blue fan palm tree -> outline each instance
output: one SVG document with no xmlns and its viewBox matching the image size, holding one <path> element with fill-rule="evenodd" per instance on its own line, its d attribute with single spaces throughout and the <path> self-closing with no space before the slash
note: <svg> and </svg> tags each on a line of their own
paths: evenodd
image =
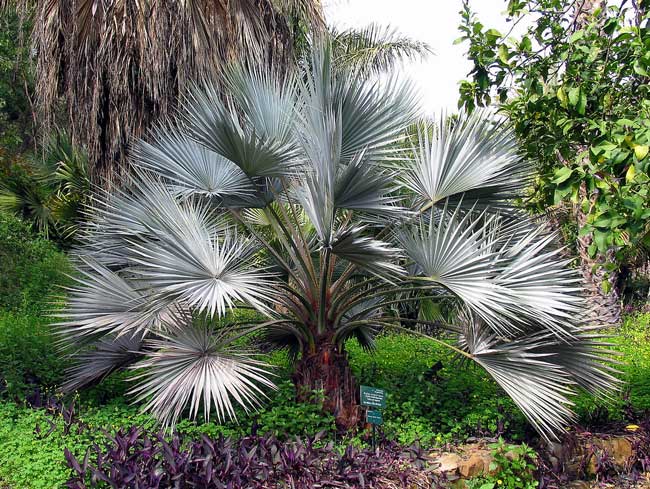
<svg viewBox="0 0 650 489">
<path fill-rule="evenodd" d="M 515 140 L 507 126 L 483 113 L 419 125 L 413 146 L 403 144 L 405 132 L 418 117 L 418 103 L 409 85 L 333 63 L 329 45 L 324 42 L 296 75 L 234 68 L 227 72 L 225 100 L 210 84 L 197 89 L 185 101 L 179 116 L 136 145 L 132 157 L 137 173 L 118 190 L 96 196 L 94 215 L 86 227 L 83 244 L 77 250 L 80 274 L 58 328 L 63 342 L 78 353 L 67 387 L 78 388 L 118 368 L 137 368 L 133 393 L 166 423 L 173 423 L 186 410 L 234 417 L 233 402 L 252 409 L 272 382 L 266 367 L 238 339 L 256 333 L 267 344 L 289 349 L 294 360 L 294 380 L 299 387 L 324 389 L 326 406 L 343 429 L 358 423 L 357 393 L 344 346 L 351 337 L 370 349 L 379 330 L 412 327 L 414 334 L 424 335 L 417 326 L 432 324 L 449 334 L 432 338 L 487 370 L 542 434 L 550 437 L 572 419 L 570 396 L 579 387 L 603 394 L 615 386 L 608 352 L 599 341 L 596 327 L 583 324 L 584 308 L 579 278 L 554 244 L 555 237 L 512 206 L 528 183 L 533 168 L 518 155 Z M 443 300 L 454 304 L 453 322 L 400 318 L 394 306 L 400 301 Z M 254 308 L 262 319 L 242 321 L 230 318 L 232 308 Z"/>
</svg>

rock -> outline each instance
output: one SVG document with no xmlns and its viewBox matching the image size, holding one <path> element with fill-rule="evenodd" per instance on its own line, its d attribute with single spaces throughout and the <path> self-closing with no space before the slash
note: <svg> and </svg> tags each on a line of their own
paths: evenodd
<svg viewBox="0 0 650 489">
<path fill-rule="evenodd" d="M 624 467 L 633 454 L 633 450 L 632 443 L 627 438 L 621 437 L 615 437 L 603 441 L 603 448 L 614 460 L 617 465 Z"/>
<path fill-rule="evenodd" d="M 633 456 L 633 449 L 631 441 L 627 438 L 618 436 L 619 437 L 601 438 L 594 437 L 590 441 L 594 448 L 596 453 L 589 458 L 586 470 L 589 475 L 596 475 L 596 464 L 598 452 L 606 453 L 617 469 L 624 469 L 628 461 Z"/>
<path fill-rule="evenodd" d="M 479 452 L 476 452 L 471 454 L 468 458 L 461 461 L 458 468 L 461 476 L 465 478 L 472 478 L 487 473 L 489 468 L 490 460 L 486 460 L 486 455 Z"/>
<path fill-rule="evenodd" d="M 458 472 L 459 466 L 462 461 L 461 457 L 457 454 L 453 453 L 444 453 L 433 459 L 433 464 L 439 465 L 434 469 L 435 474 L 436 473 L 454 474 Z"/>
<path fill-rule="evenodd" d="M 509 460 L 510 461 L 514 461 L 519 459 L 520 455 L 517 453 L 513 451 L 509 451 L 504 454 L 505 458 Z"/>
</svg>

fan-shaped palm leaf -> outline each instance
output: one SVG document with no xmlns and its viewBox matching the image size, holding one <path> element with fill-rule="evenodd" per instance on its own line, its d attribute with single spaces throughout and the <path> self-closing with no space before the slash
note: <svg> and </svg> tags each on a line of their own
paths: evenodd
<svg viewBox="0 0 650 489">
<path fill-rule="evenodd" d="M 414 160 L 407 168 L 402 184 L 426 203 L 436 203 L 452 197 L 459 198 L 468 206 L 490 206 L 493 211 L 499 208 L 510 209 L 509 199 L 520 196 L 533 171 L 532 164 L 519 156 L 515 137 L 505 122 L 497 121 L 483 112 L 477 111 L 470 115 L 462 114 L 457 118 L 442 117 L 438 126 L 432 127 L 425 123 L 418 130 L 419 145 L 414 149 Z"/>
<path fill-rule="evenodd" d="M 188 125 L 194 138 L 206 147 L 239 166 L 248 177 L 273 177 L 293 174 L 300 165 L 294 139 L 289 138 L 285 125 L 294 121 L 293 109 L 288 103 L 294 101 L 286 94 L 278 94 L 269 87 L 264 92 L 276 96 L 256 112 L 242 115 L 237 110 L 241 101 L 245 107 L 246 100 L 230 100 L 227 106 L 222 100 L 221 95 L 214 86 L 209 85 L 202 89 L 195 89 L 186 107 Z M 241 91 L 247 95 L 248 87 L 242 85 Z"/>
<path fill-rule="evenodd" d="M 132 333 L 138 330 L 151 328 L 158 318 L 157 312 L 150 307 L 147 298 L 125 279 L 101 265 L 82 258 L 83 266 L 79 268 L 79 274 L 74 279 L 76 284 L 68 289 L 69 295 L 66 312 L 57 312 L 53 316 L 65 319 L 56 325 L 58 333 L 65 342 L 81 345 L 107 333 Z"/>
<path fill-rule="evenodd" d="M 98 381 L 115 371 L 129 366 L 135 363 L 142 355 L 144 332 L 122 334 L 121 336 L 109 335 L 86 347 L 72 355 L 71 359 L 74 364 L 66 372 L 68 376 L 62 387 L 64 392 L 70 392 L 89 385 Z"/>
<path fill-rule="evenodd" d="M 166 180 L 175 191 L 181 195 L 204 195 L 208 197 L 237 197 L 244 198 L 250 196 L 254 189 L 252 183 L 246 175 L 232 162 L 190 139 L 178 131 L 170 129 L 156 132 L 153 144 L 142 142 L 135 147 L 133 156 L 135 165 L 155 173 Z"/>
<path fill-rule="evenodd" d="M 269 274 L 254 267 L 254 253 L 258 247 L 249 239 L 238 236 L 233 232 L 227 232 L 223 236 L 213 237 L 207 229 L 196 226 L 192 226 L 177 230 L 171 229 L 157 241 L 148 241 L 132 244 L 130 251 L 133 255 L 133 261 L 140 265 L 136 272 L 147 285 L 155 289 L 157 297 L 169 301 L 182 301 L 201 312 L 206 311 L 211 315 L 223 316 L 229 308 L 233 308 L 239 302 L 250 304 L 263 311 L 268 310 L 267 304 L 273 302 L 273 292 Z"/>
<path fill-rule="evenodd" d="M 546 435 L 559 432 L 575 417 L 570 408 L 571 403 L 567 397 L 573 393 L 571 387 L 573 383 L 570 373 L 558 365 L 549 360 L 552 354 L 541 351 L 542 347 L 553 345 L 552 336 L 545 334 L 505 343 L 498 343 L 494 334 L 487 328 L 475 328 L 471 325 L 465 335 L 464 343 L 472 358 L 487 371 L 516 403 L 539 432 Z"/>
<path fill-rule="evenodd" d="M 188 404 L 191 416 L 196 416 L 202 403 L 204 419 L 209 420 L 211 408 L 215 407 L 218 420 L 228 418 L 235 419 L 236 415 L 231 399 L 233 399 L 247 411 L 257 405 L 259 397 L 264 396 L 261 386 L 273 388 L 273 384 L 268 379 L 269 373 L 264 363 L 251 359 L 249 352 L 237 352 L 232 345 L 233 336 L 228 336 L 226 331 L 214 331 L 207 323 L 187 324 L 192 319 L 179 317 L 171 332 L 145 342 L 148 349 L 145 357 L 132 368 L 145 370 L 133 378 L 139 384 L 130 391 L 141 401 L 146 400 L 145 409 L 150 409 L 167 425 L 174 425 L 177 419 Z"/>
<path fill-rule="evenodd" d="M 381 276 L 390 277 L 395 277 L 404 273 L 404 269 L 396 262 L 400 256 L 400 250 L 390 245 L 389 243 L 372 238 L 364 234 L 364 227 L 360 226 L 341 230 L 335 237 L 332 244 L 332 253 L 340 258 L 359 266 L 364 269 Z"/>
</svg>

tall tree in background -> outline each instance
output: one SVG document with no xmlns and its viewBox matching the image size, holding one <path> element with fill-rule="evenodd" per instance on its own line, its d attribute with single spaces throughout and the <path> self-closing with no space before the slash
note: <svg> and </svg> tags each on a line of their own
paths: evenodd
<svg viewBox="0 0 650 489">
<path fill-rule="evenodd" d="M 180 96 L 193 81 L 215 77 L 227 63 L 237 60 L 253 65 L 263 64 L 287 65 L 293 57 L 294 47 L 303 45 L 307 31 L 322 26 L 320 1 L 314 0 L 236 0 L 225 2 L 210 0 L 168 0 L 162 1 L 104 0 L 4 0 L 3 6 L 16 6 L 31 17 L 34 26 L 32 37 L 36 54 L 37 101 L 46 126 L 62 115 L 74 144 L 86 146 L 94 176 L 113 177 L 125 168 L 124 150 L 132 138 L 142 135 L 154 120 L 172 113 Z"/>
<path fill-rule="evenodd" d="M 33 109 L 31 97 L 34 83 L 29 49 L 25 41 L 29 39 L 31 24 L 18 16 L 15 12 L 5 11 L 0 11 L 0 175 L 4 174 L 8 167 L 13 164 L 12 157 L 22 153 L 31 148 L 36 137 L 36 122 L 33 116 Z"/>
<path fill-rule="evenodd" d="M 538 163 L 539 174 L 526 205 L 532 210 L 563 209 L 568 219 L 563 222 L 572 232 L 575 250 L 580 257 L 583 276 L 590 289 L 595 315 L 614 324 L 620 319 L 620 290 L 623 274 L 650 244 L 649 146 L 650 142 L 650 32 L 645 2 L 622 2 L 617 6 L 598 1 L 546 0 L 511 0 L 508 4 L 508 16 L 513 25 L 529 25 L 523 35 L 515 36 L 485 27 L 475 16 L 466 1 L 462 14 L 463 39 L 468 42 L 468 57 L 474 64 L 470 79 L 461 84 L 461 105 L 470 110 L 477 106 L 490 104 L 496 96 L 502 112 L 512 121 L 525 153 Z"/>
<path fill-rule="evenodd" d="M 45 124 L 45 136 L 58 121 L 71 136 L 73 144 L 84 146 L 88 154 L 93 176 L 112 178 L 125 170 L 125 150 L 132 138 L 142 136 L 153 121 L 173 113 L 179 99 L 191 83 L 207 78 L 217 80 L 225 65 L 237 60 L 252 67 L 264 64 L 291 69 L 295 59 L 309 49 L 313 37 L 319 37 L 325 27 L 319 0 L 238 0 L 232 2 L 168 0 L 159 2 L 126 0 L 78 0 L 68 1 L 44 0 L 0 0 L 0 5 L 18 7 L 24 19 L 35 25 L 32 37 L 36 55 L 36 97 L 40 121 Z M 424 57 L 432 51 L 427 45 L 400 35 L 390 28 L 372 25 L 365 28 L 333 32 L 336 64 L 352 66 L 366 73 L 384 70 L 400 60 Z"/>
</svg>

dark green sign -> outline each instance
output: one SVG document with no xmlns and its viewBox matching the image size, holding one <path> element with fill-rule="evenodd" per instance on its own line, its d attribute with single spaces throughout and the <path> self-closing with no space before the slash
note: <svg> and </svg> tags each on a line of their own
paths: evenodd
<svg viewBox="0 0 650 489">
<path fill-rule="evenodd" d="M 386 395 L 383 389 L 376 388 L 362 385 L 360 389 L 361 399 L 361 405 L 364 406 L 378 408 L 385 408 L 386 402 Z"/>
<path fill-rule="evenodd" d="M 381 411 L 373 410 L 368 410 L 367 413 L 367 422 L 374 425 L 380 425 L 383 423 L 383 419 Z"/>
</svg>

